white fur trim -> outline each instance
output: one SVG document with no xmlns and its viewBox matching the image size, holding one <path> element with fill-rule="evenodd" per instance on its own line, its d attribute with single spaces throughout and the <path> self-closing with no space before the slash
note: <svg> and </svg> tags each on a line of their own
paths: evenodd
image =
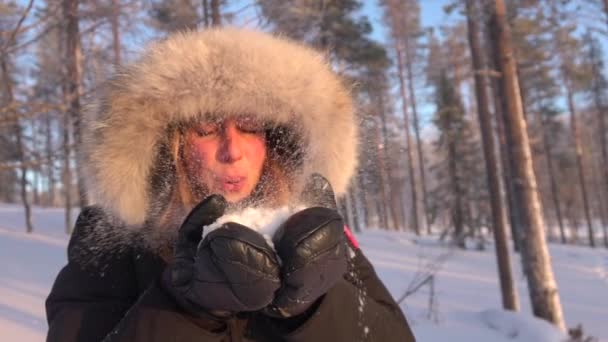
<svg viewBox="0 0 608 342">
<path fill-rule="evenodd" d="M 303 176 L 317 172 L 328 178 L 338 195 L 345 191 L 357 164 L 357 127 L 351 96 L 339 78 L 332 72 L 322 55 L 300 44 L 264 33 L 230 28 L 194 32 L 178 33 L 152 45 L 140 60 L 125 67 L 107 83 L 101 92 L 99 103 L 87 112 L 83 151 L 83 170 L 91 199 L 109 210 L 130 225 L 142 224 L 150 203 L 148 192 L 150 174 L 156 155 L 157 144 L 169 123 L 183 120 L 205 113 L 249 113 L 280 123 L 296 122 L 300 133 L 306 143 Z"/>
</svg>

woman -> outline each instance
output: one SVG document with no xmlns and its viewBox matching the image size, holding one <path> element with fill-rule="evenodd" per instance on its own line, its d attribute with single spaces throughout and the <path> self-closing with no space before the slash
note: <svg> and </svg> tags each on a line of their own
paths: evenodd
<svg viewBox="0 0 608 342">
<path fill-rule="evenodd" d="M 58 276 L 46 303 L 50 341 L 415 341 L 404 316 L 352 238 L 335 209 L 332 185 L 338 195 L 343 193 L 356 166 L 357 133 L 352 101 L 346 89 L 317 53 L 298 44 L 262 33 L 231 29 L 176 34 L 150 48 L 139 61 L 125 67 L 104 87 L 99 105 L 90 111 L 82 157 L 88 189 L 96 205 L 84 209 L 78 218 L 68 249 L 68 263 Z M 227 211 L 250 206 L 277 207 L 298 202 L 310 207 L 291 216 L 273 237 L 273 247 L 258 233 L 237 223 L 227 223 L 201 240 L 201 228 L 214 222 Z"/>
</svg>

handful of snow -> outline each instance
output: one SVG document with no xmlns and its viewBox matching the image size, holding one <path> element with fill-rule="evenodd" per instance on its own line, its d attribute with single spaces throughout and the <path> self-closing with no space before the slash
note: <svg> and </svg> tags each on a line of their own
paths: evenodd
<svg viewBox="0 0 608 342">
<path fill-rule="evenodd" d="M 210 225 L 203 228 L 202 238 L 214 230 L 220 228 L 224 224 L 228 222 L 235 222 L 255 230 L 263 236 L 270 246 L 274 248 L 272 238 L 280 226 L 293 214 L 304 209 L 304 206 L 285 206 L 278 208 L 257 208 L 249 207 L 237 212 L 232 212 L 221 217 L 217 221 Z"/>
</svg>

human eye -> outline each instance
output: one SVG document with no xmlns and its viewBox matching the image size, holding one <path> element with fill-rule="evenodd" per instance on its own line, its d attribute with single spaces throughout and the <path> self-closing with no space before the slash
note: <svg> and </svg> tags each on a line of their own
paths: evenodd
<svg viewBox="0 0 608 342">
<path fill-rule="evenodd" d="M 199 125 L 195 127 L 195 131 L 196 133 L 199 137 L 203 137 L 215 135 L 218 131 L 218 127 L 217 124 L 213 123 L 205 123 Z"/>
<path fill-rule="evenodd" d="M 251 134 L 262 134 L 265 130 L 265 125 L 259 120 L 252 118 L 248 117 L 244 117 L 237 120 L 236 125 L 239 130 L 244 133 Z"/>
</svg>

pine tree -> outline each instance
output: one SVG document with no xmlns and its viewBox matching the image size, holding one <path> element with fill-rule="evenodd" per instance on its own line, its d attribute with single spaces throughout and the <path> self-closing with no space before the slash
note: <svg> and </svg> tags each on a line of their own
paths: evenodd
<svg viewBox="0 0 608 342">
<path fill-rule="evenodd" d="M 427 231 L 430 233 L 431 225 L 428 207 L 428 197 L 426 181 L 425 159 L 423 154 L 417 105 L 417 98 L 415 90 L 415 81 L 414 68 L 422 48 L 419 40 L 422 30 L 420 26 L 420 9 L 418 1 L 412 0 L 405 1 L 385 0 L 382 3 L 385 8 L 385 20 L 388 21 L 394 48 L 396 47 L 398 72 L 397 76 L 402 88 L 407 82 L 407 102 L 405 96 L 403 100 L 410 105 L 412 124 L 415 134 L 418 170 L 420 176 L 419 183 L 422 193 L 422 209 L 427 227 Z M 414 205 L 413 209 L 415 213 L 414 218 L 415 226 L 418 226 L 417 211 L 417 205 Z M 412 202 L 416 204 L 417 192 L 412 191 Z M 411 173 L 411 182 L 415 182 L 415 178 L 412 169 Z M 410 184 L 411 189 L 416 190 L 416 184 Z"/>
<path fill-rule="evenodd" d="M 554 25 L 554 52 L 558 58 L 558 67 L 562 81 L 570 119 L 570 126 L 576 159 L 577 175 L 579 186 L 587 228 L 590 247 L 595 247 L 595 235 L 591 215 L 591 211 L 587 186 L 587 176 L 585 170 L 584 162 L 586 150 L 581 142 L 580 127 L 579 128 L 580 114 L 574 98 L 581 87 L 579 80 L 581 76 L 579 70 L 581 69 L 580 60 L 577 56 L 580 49 L 580 42 L 573 34 L 576 29 L 575 25 L 564 20 L 566 14 L 553 3 L 550 9 L 551 15 L 550 19 Z"/>
<path fill-rule="evenodd" d="M 485 68 L 479 35 L 478 14 L 476 0 L 466 0 L 466 11 L 468 26 L 468 32 L 475 82 L 478 118 L 482 137 L 485 163 L 490 195 L 492 218 L 492 227 L 494 234 L 496 256 L 500 280 L 503 308 L 515 311 L 519 310 L 519 304 L 516 289 L 514 285 L 508 246 L 508 241 L 501 195 L 497 159 L 495 154 L 494 137 L 490 114 L 485 75 L 481 73 Z"/>
<path fill-rule="evenodd" d="M 372 27 L 367 17 L 357 13 L 361 10 L 362 2 L 357 0 L 331 1 L 264 0 L 257 0 L 263 17 L 272 24 L 273 29 L 294 39 L 303 41 L 328 53 L 332 61 L 342 65 L 340 72 L 346 75 L 352 75 L 381 59 L 385 58 L 385 50 L 376 42 L 370 39 L 369 35 L 372 31 Z"/>
<path fill-rule="evenodd" d="M 200 20 L 198 12 L 198 1 L 192 0 L 154 0 L 151 4 L 150 15 L 153 20 L 152 24 L 157 29 L 164 32 L 173 32 L 185 30 L 193 30 L 197 28 Z"/>
<path fill-rule="evenodd" d="M 509 125 L 506 132 L 512 138 L 513 144 L 514 176 L 521 181 L 517 185 L 519 189 L 516 200 L 521 202 L 523 225 L 521 244 L 522 265 L 525 270 L 533 311 L 535 315 L 555 324 L 560 330 L 565 331 L 566 327 L 556 284 L 544 235 L 544 221 L 533 168 L 526 122 L 523 113 L 523 108 L 519 88 L 519 84 L 510 29 L 506 19 L 506 9 L 503 0 L 495 0 L 488 8 L 490 16 L 490 31 L 494 40 L 494 54 L 501 73 L 502 93 L 507 104 L 505 116 Z"/>
<path fill-rule="evenodd" d="M 604 74 L 603 52 L 598 40 L 592 35 L 591 31 L 587 31 L 583 39 L 586 51 L 586 65 L 589 67 L 588 72 L 589 79 L 587 92 L 589 95 L 595 111 L 595 120 L 597 129 L 595 133 L 600 152 L 600 160 L 601 178 L 600 182 L 602 190 L 598 190 L 601 194 L 608 195 L 608 143 L 606 137 L 606 116 L 608 112 L 608 81 Z M 604 246 L 608 248 L 608 233 L 605 221 L 603 227 Z M 600 204 L 600 210 L 602 218 L 605 219 L 607 209 L 604 205 Z M 608 2 L 604 2 L 608 5 Z"/>
<path fill-rule="evenodd" d="M 523 106 L 529 122 L 529 133 L 531 137 L 532 147 L 536 176 L 539 181 L 539 190 L 544 202 L 552 203 L 552 210 L 558 225 L 562 243 L 566 242 L 559 185 L 556 180 L 558 171 L 554 166 L 553 154 L 557 152 L 551 149 L 555 143 L 551 138 L 549 131 L 550 121 L 554 121 L 558 113 L 554 111 L 553 104 L 557 102 L 560 95 L 559 83 L 554 72 L 554 60 L 551 47 L 554 37 L 550 33 L 543 7 L 532 4 L 523 4 L 517 3 L 517 15 L 511 18 L 513 30 L 513 42 L 517 57 L 517 64 L 521 90 Z M 544 216 L 549 218 L 549 212 Z"/>
<path fill-rule="evenodd" d="M 443 156 L 440 162 L 434 167 L 440 180 L 433 192 L 440 204 L 439 198 L 443 199 L 443 207 L 448 209 L 451 225 L 454 229 L 454 240 L 457 245 L 464 248 L 465 230 L 465 209 L 466 201 L 464 197 L 465 187 L 463 180 L 463 173 L 467 171 L 463 163 L 463 150 L 470 142 L 470 126 L 465 116 L 465 111 L 458 93 L 455 88 L 454 81 L 450 79 L 445 69 L 441 69 L 434 81 L 436 113 L 433 121 L 440 133 L 439 138 L 436 143 L 436 151 Z"/>
</svg>

